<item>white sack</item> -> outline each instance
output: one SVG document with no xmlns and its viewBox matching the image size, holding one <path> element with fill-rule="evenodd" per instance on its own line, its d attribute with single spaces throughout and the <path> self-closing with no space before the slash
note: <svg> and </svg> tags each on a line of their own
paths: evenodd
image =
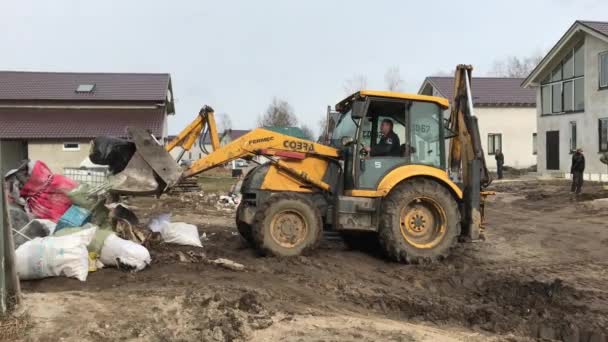
<svg viewBox="0 0 608 342">
<path fill-rule="evenodd" d="M 106 239 L 100 253 L 100 261 L 106 266 L 111 266 L 118 267 L 121 265 L 125 265 L 132 268 L 136 271 L 142 270 L 151 263 L 151 257 L 147 248 L 132 241 L 123 239 L 111 233 Z"/>
<path fill-rule="evenodd" d="M 162 238 L 164 242 L 198 247 L 202 247 L 202 246 L 196 225 L 189 224 L 182 222 L 172 222 L 167 225 L 160 231 Z"/>
<path fill-rule="evenodd" d="M 86 281 L 89 268 L 89 262 L 87 246 L 91 241 L 97 229 L 92 227 L 70 235 L 62 236 L 52 236 L 41 238 L 36 238 L 21 245 L 15 252 L 17 273 L 20 279 L 37 279 L 56 276 L 63 276 L 76 278 L 82 281 Z"/>
</svg>

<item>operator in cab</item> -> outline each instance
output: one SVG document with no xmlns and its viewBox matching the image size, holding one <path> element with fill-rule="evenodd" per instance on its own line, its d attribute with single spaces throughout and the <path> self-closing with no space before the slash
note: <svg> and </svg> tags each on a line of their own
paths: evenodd
<svg viewBox="0 0 608 342">
<path fill-rule="evenodd" d="M 400 141 L 398 136 L 393 130 L 393 121 L 389 119 L 382 120 L 380 129 L 381 133 L 381 139 L 373 148 L 367 147 L 363 148 L 373 157 L 384 156 L 392 156 L 397 157 L 401 156 Z"/>
</svg>

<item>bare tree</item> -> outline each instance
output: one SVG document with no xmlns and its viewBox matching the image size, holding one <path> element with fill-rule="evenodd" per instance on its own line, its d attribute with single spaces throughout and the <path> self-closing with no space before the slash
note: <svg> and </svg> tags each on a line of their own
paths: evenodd
<svg viewBox="0 0 608 342">
<path fill-rule="evenodd" d="M 287 101 L 275 97 L 270 105 L 269 105 L 264 114 L 258 117 L 258 127 L 269 127 L 273 126 L 284 127 L 297 126 L 297 119 L 291 106 Z"/>
<path fill-rule="evenodd" d="M 232 122 L 229 115 L 226 113 L 219 113 L 217 117 L 217 123 L 218 131 L 220 132 L 224 132 L 233 128 L 232 126 Z"/>
<path fill-rule="evenodd" d="M 344 82 L 343 88 L 346 94 L 349 95 L 359 91 L 367 88 L 367 79 L 365 76 L 358 74 L 360 75 L 354 75 L 353 78 L 349 79 Z"/>
<path fill-rule="evenodd" d="M 304 124 L 303 123 L 300 127 L 301 131 L 303 132 L 304 136 L 307 140 L 315 141 L 315 135 L 313 131 L 308 125 Z"/>
<path fill-rule="evenodd" d="M 394 66 L 389 68 L 388 68 L 384 76 L 385 84 L 387 90 L 392 91 L 402 91 L 402 87 L 404 82 L 401 76 L 399 67 Z"/>
<path fill-rule="evenodd" d="M 328 137 L 326 136 L 328 121 L 326 114 L 319 119 L 318 124 L 320 131 L 320 133 L 319 134 L 321 143 L 325 143 L 328 141 Z"/>
<path fill-rule="evenodd" d="M 527 57 L 523 57 L 511 56 L 495 61 L 490 72 L 491 76 L 504 77 L 527 77 L 543 58 L 542 54 L 538 53 Z"/>
</svg>

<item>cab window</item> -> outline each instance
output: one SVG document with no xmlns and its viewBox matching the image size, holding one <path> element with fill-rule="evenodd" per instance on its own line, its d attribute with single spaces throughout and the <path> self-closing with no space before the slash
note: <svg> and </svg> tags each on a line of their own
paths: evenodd
<svg viewBox="0 0 608 342">
<path fill-rule="evenodd" d="M 357 126 L 353 120 L 351 114 L 350 109 L 348 112 L 342 115 L 335 128 L 333 129 L 331 141 L 331 145 L 335 147 L 341 147 L 341 139 L 346 136 L 354 138 L 356 132 Z"/>
<path fill-rule="evenodd" d="M 409 110 L 410 114 L 409 126 L 410 138 L 409 144 L 413 147 L 411 157 L 411 163 L 425 164 L 440 167 L 444 166 L 441 156 L 442 144 L 444 143 L 442 135 L 442 111 L 435 103 L 419 102 L 413 101 Z"/>
<path fill-rule="evenodd" d="M 366 118 L 363 123 L 362 140 L 363 144 L 372 148 L 376 145 L 379 144 L 382 137 L 381 128 L 382 121 L 388 119 L 393 123 L 393 132 L 398 136 L 401 146 L 406 142 L 406 127 L 405 123 L 406 111 L 406 106 L 404 102 L 390 101 L 386 101 L 372 100 L 369 106 Z M 405 155 L 402 154 L 396 157 L 402 157 Z"/>
</svg>

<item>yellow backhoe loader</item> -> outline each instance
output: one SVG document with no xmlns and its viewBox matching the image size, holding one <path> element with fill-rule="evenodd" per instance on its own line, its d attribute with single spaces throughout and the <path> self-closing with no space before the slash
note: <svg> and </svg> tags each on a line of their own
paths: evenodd
<svg viewBox="0 0 608 342">
<path fill-rule="evenodd" d="M 478 240 L 482 226 L 483 189 L 490 181 L 484 160 L 476 119 L 472 113 L 471 66 L 459 65 L 455 73 L 454 97 L 449 118 L 443 116 L 449 105 L 447 98 L 383 91 L 359 91 L 339 102 L 327 120 L 330 124 L 323 144 L 293 137 L 262 128 L 256 129 L 221 147 L 212 107 L 204 106 L 195 120 L 164 148 L 148 133 L 137 129 L 128 130 L 137 148 L 136 153 L 123 172 L 116 174 L 124 181 L 113 189 L 117 193 L 140 193 L 166 190 L 183 178 L 193 176 L 236 159 L 266 160 L 245 176 L 241 186 L 242 200 L 236 212 L 236 224 L 242 237 L 265 255 L 294 256 L 315 248 L 321 239 L 324 229 L 340 232 L 347 243 L 363 245 L 379 242 L 387 256 L 397 261 L 415 263 L 438 260 L 446 256 L 458 240 Z M 182 172 L 168 152 L 178 147 L 187 152 L 200 137 L 210 136 L 212 151 Z M 375 156 L 366 153 L 380 142 L 380 122 L 389 118 L 401 143 L 399 155 Z"/>
</svg>

